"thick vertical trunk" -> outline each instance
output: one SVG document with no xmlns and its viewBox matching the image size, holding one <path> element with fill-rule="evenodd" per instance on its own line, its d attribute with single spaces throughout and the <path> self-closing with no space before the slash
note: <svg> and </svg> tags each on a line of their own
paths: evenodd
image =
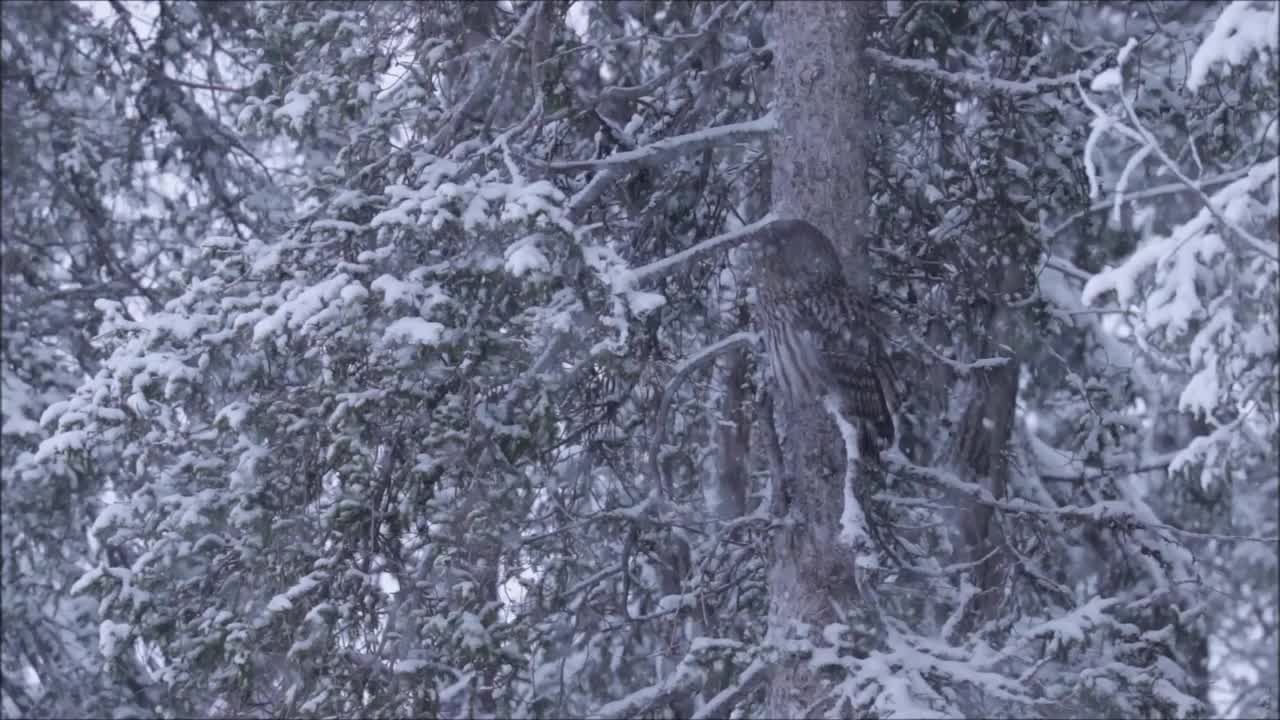
<svg viewBox="0 0 1280 720">
<path fill-rule="evenodd" d="M 875 3 L 777 3 L 771 22 L 776 51 L 774 108 L 781 126 L 771 146 L 773 206 L 779 217 L 809 220 L 836 243 L 847 270 L 865 267 L 866 145 L 872 115 L 868 111 L 869 70 L 861 57 Z M 770 573 L 770 635 L 775 641 L 799 634 L 812 638 L 823 626 L 836 620 L 834 607 L 850 607 L 857 599 L 852 555 L 836 545 L 843 500 L 844 444 L 837 428 L 821 407 L 782 406 L 786 476 L 783 482 L 790 525 L 776 540 Z M 767 715 L 774 717 L 798 717 L 830 711 L 815 702 L 822 694 L 820 680 L 803 661 L 785 660 L 770 682 Z M 865 289 L 868 278 L 850 272 L 850 283 Z"/>
<path fill-rule="evenodd" d="M 985 245 L 965 248 L 964 253 L 979 272 L 985 273 L 987 288 L 965 294 L 973 297 L 963 330 L 957 335 L 955 351 L 970 358 L 1004 358 L 1004 365 L 971 371 L 963 380 L 965 391 L 960 396 L 965 402 L 947 461 L 956 475 L 984 488 L 994 499 L 1005 499 L 1010 478 L 1009 447 L 1015 430 L 1017 397 L 1028 328 L 1024 310 L 1010 304 L 1030 294 L 1040 247 L 1014 219 L 1027 210 L 1018 207 L 1003 184 L 994 185 L 995 199 L 979 206 L 978 230 L 986 237 Z M 966 495 L 952 498 L 959 514 L 955 519 L 960 535 L 955 562 L 975 562 L 973 582 L 979 593 L 956 631 L 965 635 L 993 617 L 1008 587 L 1006 547 L 997 523 L 992 522 L 993 509 Z"/>
<path fill-rule="evenodd" d="M 1019 319 L 1008 307 L 996 307 L 976 324 L 981 330 L 967 342 L 977 357 L 1006 357 L 1005 365 L 978 372 L 970 379 L 971 392 L 951 449 L 951 465 L 959 476 L 983 487 L 995 498 L 1003 499 L 1006 495 L 1010 469 L 1008 451 L 1016 420 L 1016 404 L 1021 363 L 1009 350 L 1019 346 Z M 992 522 L 992 508 L 975 502 L 971 496 L 955 497 L 955 506 L 961 510 L 957 522 L 960 533 L 959 561 L 976 563 L 974 584 L 980 593 L 957 630 L 964 634 L 993 617 L 1006 584 L 1004 559 L 999 552 L 1002 544 L 997 528 Z M 1001 278 L 1001 294 L 1012 295 L 1023 292 L 1028 278 L 1019 262 L 1013 262 Z M 1012 259 L 1018 252 L 1012 246 L 1008 253 Z"/>
<path fill-rule="evenodd" d="M 864 266 L 867 250 L 865 239 L 867 199 L 866 160 L 874 115 L 869 111 L 868 96 L 871 68 L 861 57 L 876 3 L 779 2 L 771 19 L 776 50 L 774 105 L 781 126 L 771 145 L 773 210 L 782 217 L 806 219 L 835 241 L 848 268 Z M 860 273 L 849 276 L 856 287 L 865 287 L 867 278 Z"/>
<path fill-rule="evenodd" d="M 749 368 L 746 352 L 740 350 L 727 355 L 717 369 L 716 377 L 722 393 L 718 408 L 711 411 L 716 430 L 717 461 L 710 496 L 712 514 L 719 521 L 726 522 L 746 513 L 748 481 L 747 458 L 750 452 L 750 418 L 747 412 L 748 397 L 745 391 L 749 378 Z"/>
</svg>

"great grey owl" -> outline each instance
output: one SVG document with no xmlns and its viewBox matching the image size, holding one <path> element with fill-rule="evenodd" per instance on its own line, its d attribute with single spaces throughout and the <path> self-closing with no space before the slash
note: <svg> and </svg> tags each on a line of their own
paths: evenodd
<svg viewBox="0 0 1280 720">
<path fill-rule="evenodd" d="M 803 220 L 782 220 L 771 223 L 758 233 L 756 276 L 759 321 L 776 381 L 791 403 L 822 405 L 826 396 L 833 394 L 845 419 L 858 429 L 859 449 L 864 457 L 892 444 L 895 429 L 890 409 L 894 396 L 893 375 L 879 330 L 871 321 L 872 313 L 856 296 L 842 273 L 840 258 L 830 240 L 813 225 Z"/>
</svg>

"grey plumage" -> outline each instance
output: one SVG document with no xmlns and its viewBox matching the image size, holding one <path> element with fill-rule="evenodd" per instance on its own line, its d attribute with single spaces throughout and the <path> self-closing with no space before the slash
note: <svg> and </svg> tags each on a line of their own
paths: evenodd
<svg viewBox="0 0 1280 720">
<path fill-rule="evenodd" d="M 792 403 L 822 403 L 825 395 L 834 393 L 844 418 L 858 427 L 862 452 L 886 447 L 893 442 L 894 428 L 890 407 L 895 404 L 892 373 L 879 331 L 871 319 L 872 313 L 847 284 L 834 245 L 815 226 L 802 220 L 781 220 L 761 230 L 756 267 L 759 317 L 765 343 L 777 384 Z"/>
</svg>

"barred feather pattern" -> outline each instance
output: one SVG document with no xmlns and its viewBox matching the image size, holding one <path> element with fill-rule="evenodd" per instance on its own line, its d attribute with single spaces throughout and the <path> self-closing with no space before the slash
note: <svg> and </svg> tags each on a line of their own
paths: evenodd
<svg viewBox="0 0 1280 720">
<path fill-rule="evenodd" d="M 826 394 L 834 393 L 846 418 L 860 427 L 859 436 L 870 442 L 866 449 L 891 445 L 895 433 L 890 407 L 895 401 L 891 367 L 877 329 L 868 321 L 870 310 L 863 307 L 845 281 L 833 246 L 815 227 L 802 221 L 781 221 L 771 226 L 773 232 L 764 238 L 757 285 L 759 311 L 766 348 L 777 384 L 791 403 L 821 403 Z"/>
</svg>

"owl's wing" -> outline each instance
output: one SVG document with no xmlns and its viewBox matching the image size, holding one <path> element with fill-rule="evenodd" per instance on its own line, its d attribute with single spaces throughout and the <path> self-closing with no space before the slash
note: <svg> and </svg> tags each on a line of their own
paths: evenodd
<svg viewBox="0 0 1280 720">
<path fill-rule="evenodd" d="M 883 351 L 879 346 L 879 337 L 869 335 L 854 338 L 842 348 L 835 348 L 825 353 L 824 358 L 832 382 L 839 390 L 846 414 L 869 425 L 878 437 L 879 444 L 886 447 L 892 444 L 895 432 L 892 413 L 890 407 L 896 395 Z"/>
<path fill-rule="evenodd" d="M 868 321 L 867 314 L 852 297 L 845 293 L 837 296 L 839 300 L 831 303 L 827 311 L 840 316 L 827 320 L 833 331 L 828 334 L 829 341 L 824 349 L 823 360 L 828 370 L 831 383 L 838 388 L 844 404 L 844 412 L 852 419 L 860 420 L 874 431 L 878 445 L 885 448 L 893 443 L 895 431 L 891 407 L 897 407 L 897 391 L 890 362 L 878 329 Z"/>
<path fill-rule="evenodd" d="M 840 398 L 843 412 L 848 420 L 870 427 L 875 436 L 873 445 L 886 447 L 893 442 L 894 426 L 890 407 L 896 406 L 896 392 L 887 355 L 878 329 L 868 322 L 869 316 L 838 275 L 815 283 L 798 284 L 793 281 L 787 289 L 788 309 L 788 332 L 805 341 L 801 344 L 817 349 L 818 383 L 837 393 Z"/>
</svg>

